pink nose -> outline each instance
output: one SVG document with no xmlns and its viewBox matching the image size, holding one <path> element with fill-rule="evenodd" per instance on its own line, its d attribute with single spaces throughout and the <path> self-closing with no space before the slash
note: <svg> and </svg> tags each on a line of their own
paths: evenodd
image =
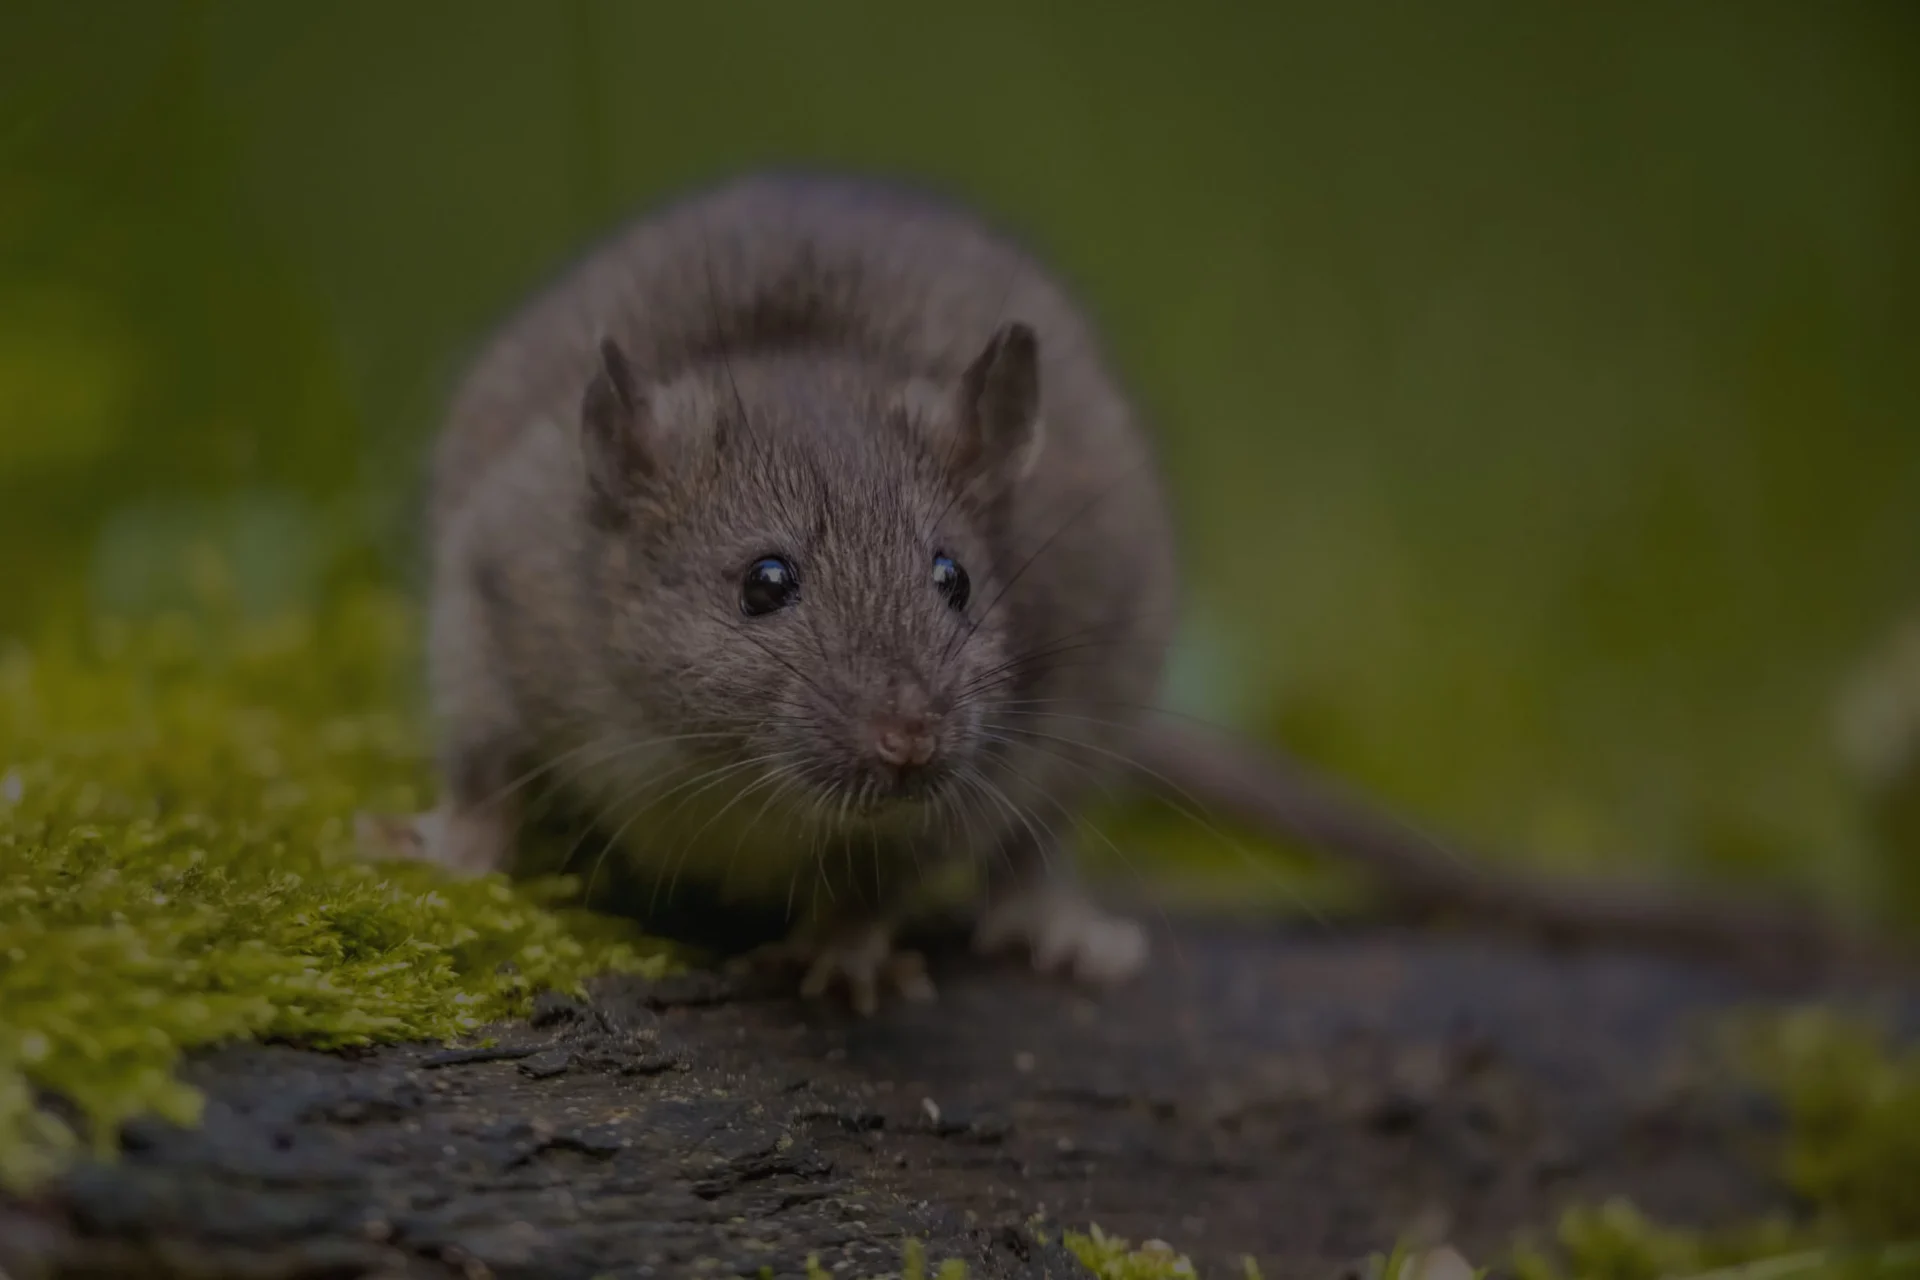
<svg viewBox="0 0 1920 1280">
<path fill-rule="evenodd" d="M 878 718 L 871 726 L 873 752 L 885 763 L 896 768 L 925 766 L 932 757 L 935 747 L 934 737 L 925 718 L 917 716 Z"/>
</svg>

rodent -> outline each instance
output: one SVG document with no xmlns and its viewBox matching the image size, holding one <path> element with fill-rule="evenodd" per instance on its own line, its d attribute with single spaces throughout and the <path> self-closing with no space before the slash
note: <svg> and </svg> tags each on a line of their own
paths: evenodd
<svg viewBox="0 0 1920 1280">
<path fill-rule="evenodd" d="M 1515 923 L 1564 937 L 1616 937 L 1806 970 L 1879 964 L 1877 955 L 1805 915 L 1494 873 L 1268 750 L 1150 719 L 1179 602 L 1174 530 L 1152 440 L 1083 310 L 1038 258 L 958 202 L 869 177 L 768 173 L 737 178 L 637 218 L 591 249 L 487 340 L 456 390 L 431 460 L 429 667 L 443 799 L 427 820 L 370 841 L 471 874 L 511 864 L 528 780 L 563 789 L 598 818 L 607 848 L 668 885 L 697 878 L 742 901 L 780 898 L 799 924 L 782 953 L 804 964 L 803 993 L 843 986 L 857 1010 L 872 1011 L 884 986 L 923 999 L 933 991 L 916 957 L 894 952 L 894 928 L 926 877 L 956 863 L 982 873 L 979 948 L 1026 947 L 1037 966 L 1098 984 L 1129 978 L 1148 958 L 1143 929 L 1094 905 L 1075 882 L 1071 842 L 1082 803 L 1111 783 L 1128 779 L 1346 856 L 1401 906 Z"/>
<path fill-rule="evenodd" d="M 795 900 L 810 995 L 843 982 L 857 1008 L 871 1009 L 889 977 L 910 994 L 929 994 L 924 972 L 891 952 L 897 915 L 926 874 L 958 861 L 982 872 L 986 898 L 976 937 L 984 950 L 1023 944 L 1039 964 L 1093 983 L 1125 979 L 1147 956 L 1143 930 L 1094 906 L 1073 880 L 1071 837 L 1083 798 L 1121 771 L 1109 742 L 1156 698 L 1178 599 L 1173 530 L 1152 444 L 1081 309 L 1036 257 L 953 201 L 871 178 L 767 173 L 735 179 L 638 219 L 592 250 L 491 337 L 457 389 L 432 459 L 429 663 L 444 799 L 424 852 L 465 872 L 506 865 L 518 823 L 514 779 L 542 767 L 593 807 L 619 853 L 671 878 L 706 877 L 736 892 Z"/>
</svg>

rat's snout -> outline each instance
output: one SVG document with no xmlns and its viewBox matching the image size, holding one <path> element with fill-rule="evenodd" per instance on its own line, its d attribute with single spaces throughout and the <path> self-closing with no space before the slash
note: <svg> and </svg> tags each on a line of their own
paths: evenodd
<svg viewBox="0 0 1920 1280">
<path fill-rule="evenodd" d="M 934 754 L 936 743 L 931 724 L 925 715 L 889 715 L 875 718 L 869 726 L 870 744 L 874 755 L 887 765 L 897 768 L 916 768 L 926 765 Z"/>
<path fill-rule="evenodd" d="M 903 772 L 923 768 L 937 755 L 939 718 L 923 691 L 910 687 L 896 692 L 890 703 L 869 717 L 865 725 L 866 748 L 874 758 L 890 769 Z"/>
</svg>

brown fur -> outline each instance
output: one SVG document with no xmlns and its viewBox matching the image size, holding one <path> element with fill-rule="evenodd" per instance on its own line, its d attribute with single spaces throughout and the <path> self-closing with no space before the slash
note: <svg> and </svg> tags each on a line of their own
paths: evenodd
<svg viewBox="0 0 1920 1280">
<path fill-rule="evenodd" d="M 1154 700 L 1174 612 L 1172 536 L 1150 445 L 1081 312 L 1037 262 L 971 215 L 929 198 L 850 179 L 769 176 L 742 179 L 633 224 L 590 253 L 493 336 L 457 392 L 434 459 L 431 663 L 447 790 L 445 860 L 477 868 L 502 864 L 516 819 L 511 783 L 533 768 L 595 806 L 619 849 L 670 880 L 703 877 L 747 892 L 851 903 L 882 920 L 921 873 L 956 856 L 991 870 L 1001 896 L 1061 880 L 1078 806 L 1116 771 L 1116 723 Z M 937 750 L 926 771 L 898 779 L 863 752 L 867 725 L 910 704 L 930 713 Z M 797 605 L 764 617 L 742 616 L 740 578 L 761 555 L 789 557 L 802 581 Z M 936 550 L 954 557 L 972 580 L 965 616 L 952 610 L 929 576 Z"/>
</svg>

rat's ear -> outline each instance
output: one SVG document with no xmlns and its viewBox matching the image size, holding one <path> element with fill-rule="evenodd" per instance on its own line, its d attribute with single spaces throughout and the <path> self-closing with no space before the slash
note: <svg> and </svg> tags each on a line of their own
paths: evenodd
<svg viewBox="0 0 1920 1280">
<path fill-rule="evenodd" d="M 599 343 L 599 366 L 584 395 L 581 408 L 581 437 L 592 518 L 606 527 L 623 521 L 641 484 L 653 475 L 656 466 L 648 438 L 652 417 L 633 370 L 621 348 L 609 338 Z"/>
<path fill-rule="evenodd" d="M 960 443 L 957 465 L 983 479 L 1003 485 L 1024 478 L 1036 459 L 1042 443 L 1038 339 L 1031 326 L 1014 321 L 1001 327 L 960 377 L 956 412 Z"/>
</svg>

